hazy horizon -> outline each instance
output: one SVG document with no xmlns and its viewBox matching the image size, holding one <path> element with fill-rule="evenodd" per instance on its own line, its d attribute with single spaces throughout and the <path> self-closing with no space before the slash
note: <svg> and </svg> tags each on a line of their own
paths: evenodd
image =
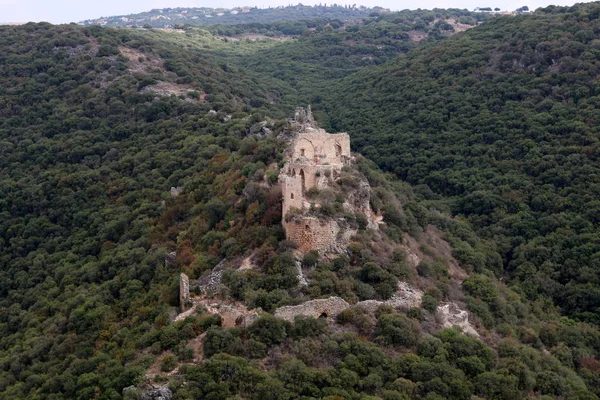
<svg viewBox="0 0 600 400">
<path fill-rule="evenodd" d="M 550 5 L 571 5 L 581 1 L 565 0 L 552 1 L 538 0 L 504 0 L 500 1 L 462 0 L 457 1 L 443 0 L 424 0 L 418 7 L 414 7 L 412 2 L 400 2 L 389 0 L 367 0 L 358 2 L 295 1 L 295 2 L 276 0 L 248 0 L 243 2 L 232 0 L 225 0 L 215 4 L 211 2 L 188 0 L 152 0 L 146 1 L 136 0 L 124 1 L 108 0 L 92 4 L 74 0 L 67 0 L 52 2 L 37 0 L 0 0 L 0 23 L 38 22 L 43 21 L 54 23 L 67 23 L 110 16 L 133 14 L 160 8 L 195 7 L 231 8 L 245 6 L 257 6 L 261 8 L 284 6 L 301 3 L 305 5 L 324 4 L 354 4 L 370 7 L 381 6 L 395 11 L 405 9 L 459 8 L 472 10 L 477 7 L 497 7 L 503 10 L 513 10 L 526 5 L 532 10 Z"/>
</svg>

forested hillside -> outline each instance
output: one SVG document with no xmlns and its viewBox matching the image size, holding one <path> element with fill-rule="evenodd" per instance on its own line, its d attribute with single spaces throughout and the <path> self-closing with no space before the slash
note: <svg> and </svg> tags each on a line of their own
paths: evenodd
<svg viewBox="0 0 600 400">
<path fill-rule="evenodd" d="M 0 38 L 0 156 L 0 398 L 95 398 L 99 392 L 102 398 L 120 398 L 122 388 L 138 381 L 144 368 L 138 361 L 137 339 L 153 325 L 167 326 L 169 305 L 177 305 L 176 266 L 165 267 L 165 254 L 170 251 L 186 252 L 163 227 L 182 219 L 181 213 L 202 216 L 215 212 L 219 221 L 232 206 L 228 190 L 239 190 L 246 178 L 239 171 L 247 162 L 221 165 L 238 147 L 248 128 L 263 117 L 248 104 L 268 103 L 278 95 L 264 88 L 250 75 L 238 70 L 228 71 L 196 52 L 183 52 L 179 47 L 143 36 L 94 28 L 30 24 L 20 27 L 1 27 Z M 277 157 L 275 142 L 265 140 L 253 155 L 241 158 L 250 162 L 244 173 L 250 174 Z M 258 240 L 271 230 L 280 232 L 279 218 L 266 219 L 265 227 L 249 225 L 259 231 L 247 233 L 247 240 Z M 171 206 L 170 186 L 188 186 L 192 194 L 188 203 Z M 160 96 L 162 90 L 170 90 L 181 95 Z M 246 248 L 250 245 L 238 236 L 239 246 Z M 210 257 L 203 266 L 216 262 Z"/>
<path fill-rule="evenodd" d="M 594 4 L 565 9 L 552 7 L 527 16 L 495 18 L 454 36 L 449 21 L 474 25 L 475 16 L 452 10 L 390 14 L 350 27 L 326 21 L 298 22 L 308 30 L 302 38 L 287 38 L 280 23 L 235 27 L 189 28 L 184 32 L 34 24 L 0 28 L 0 399 L 137 399 L 150 394 L 149 384 L 171 390 L 173 399 L 443 399 L 598 398 L 600 394 L 600 333 L 598 329 L 598 243 L 595 103 L 600 5 Z M 339 176 L 340 191 L 351 193 L 364 178 L 371 186 L 371 207 L 384 221 L 379 230 L 368 230 L 364 220 L 343 210 L 343 198 L 313 191 L 327 205 L 313 212 L 348 219 L 357 232 L 348 248 L 336 258 L 325 259 L 310 251 L 299 259 L 307 285 L 299 285 L 295 245 L 286 240 L 281 224 L 281 193 L 278 180 L 294 107 L 312 100 L 319 122 L 334 131 L 348 130 L 354 147 L 364 153 Z M 402 310 L 383 305 L 371 313 L 354 305 L 332 320 L 297 317 L 293 324 L 271 316 L 278 307 L 336 295 L 351 303 L 392 299 L 398 281 L 422 290 L 422 306 Z M 252 309 L 261 316 L 247 326 L 228 321 L 201 305 L 179 320 L 179 272 L 203 279 L 225 265 L 221 285 L 202 295 L 211 309 Z M 471 336 L 440 325 L 438 307 L 448 303 L 470 310 Z M 408 35 L 416 31 L 426 34 L 420 45 Z M 421 259 L 412 264 L 408 253 Z"/>
<path fill-rule="evenodd" d="M 600 178 L 598 163 L 598 73 L 600 66 L 600 9 L 597 2 L 568 8 L 549 7 L 527 16 L 501 17 L 438 44 L 417 49 L 378 68 L 353 75 L 332 90 L 325 105 L 333 129 L 349 131 L 358 150 L 401 178 L 417 185 L 420 192 L 432 205 L 467 218 L 484 238 L 493 239 L 502 255 L 505 269 L 498 275 L 507 277 L 519 292 L 531 299 L 551 298 L 567 315 L 598 323 L 600 307 L 600 239 L 598 227 Z"/>
<path fill-rule="evenodd" d="M 158 28 L 172 28 L 186 25 L 207 26 L 221 24 L 264 23 L 279 21 L 309 19 L 320 18 L 349 20 L 366 17 L 373 13 L 380 11 L 381 7 L 370 8 L 342 5 L 306 5 L 298 4 L 282 7 L 267 8 L 249 7 L 239 7 L 234 9 L 201 7 L 197 8 L 173 8 L 155 9 L 145 12 L 123 16 L 110 16 L 82 21 L 82 25 L 100 25 L 112 27 L 130 27 L 135 26 L 139 27 L 146 26 Z"/>
<path fill-rule="evenodd" d="M 253 33 L 263 34 L 276 37 L 290 31 L 303 36 L 293 41 L 285 41 L 264 51 L 246 55 L 239 60 L 240 64 L 254 71 L 283 80 L 301 92 L 304 98 L 316 104 L 323 98 L 323 87 L 362 68 L 381 64 L 399 54 L 403 54 L 422 44 L 444 39 L 461 31 L 472 28 L 480 22 L 494 18 L 492 14 L 471 12 L 457 9 L 436 9 L 428 10 L 405 11 L 394 13 L 383 14 L 346 24 L 339 20 L 326 20 L 300 21 L 272 24 L 245 24 L 234 26 L 218 26 L 209 28 L 214 33 L 231 36 Z"/>
</svg>

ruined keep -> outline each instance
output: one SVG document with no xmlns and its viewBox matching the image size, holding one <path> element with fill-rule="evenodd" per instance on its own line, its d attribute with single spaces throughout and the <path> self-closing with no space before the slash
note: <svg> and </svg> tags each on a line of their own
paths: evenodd
<svg viewBox="0 0 600 400">
<path fill-rule="evenodd" d="M 312 188 L 323 189 L 331 187 L 333 182 L 338 178 L 343 167 L 350 164 L 350 139 L 347 133 L 330 134 L 317 126 L 309 105 L 306 110 L 302 108 L 297 108 L 293 124 L 297 127 L 297 132 L 288 151 L 288 161 L 283 168 L 280 177 L 283 198 L 282 223 L 285 229 L 287 239 L 293 241 L 301 251 L 317 250 L 321 252 L 331 251 L 336 247 L 335 243 L 344 232 L 335 220 L 326 220 L 309 216 L 303 216 L 302 212 L 311 209 L 311 204 L 306 197 L 306 192 Z M 294 218 L 289 218 L 290 213 L 296 214 Z"/>
</svg>

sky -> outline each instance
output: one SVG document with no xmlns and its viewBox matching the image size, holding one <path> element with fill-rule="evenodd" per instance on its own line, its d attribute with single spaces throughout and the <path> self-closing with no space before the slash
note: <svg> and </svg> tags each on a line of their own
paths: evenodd
<svg viewBox="0 0 600 400">
<path fill-rule="evenodd" d="M 287 5 L 301 3 L 306 5 L 318 3 L 327 3 L 327 0 L 293 0 L 222 0 L 218 1 L 194 0 L 104 0 L 100 1 L 72 0 L 0 0 L 0 23 L 12 22 L 45 21 L 57 24 L 62 23 L 77 22 L 87 19 L 92 19 L 104 16 L 123 15 L 145 11 L 156 8 L 179 7 L 221 7 L 230 8 L 242 6 L 254 6 L 263 7 Z M 333 0 L 331 3 L 364 5 L 368 7 L 379 6 L 396 10 L 421 8 L 426 9 L 437 8 L 466 8 L 472 10 L 476 7 L 498 7 L 504 10 L 513 10 L 525 5 L 532 9 L 552 4 L 557 5 L 571 5 L 577 2 L 573 0 L 422 0 L 418 2 L 398 0 Z"/>
</svg>

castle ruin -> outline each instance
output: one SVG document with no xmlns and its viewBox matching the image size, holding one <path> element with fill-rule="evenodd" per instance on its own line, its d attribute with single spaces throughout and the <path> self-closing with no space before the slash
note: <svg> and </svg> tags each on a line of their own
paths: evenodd
<svg viewBox="0 0 600 400">
<path fill-rule="evenodd" d="M 285 229 L 287 239 L 293 241 L 302 252 L 316 250 L 322 253 L 335 250 L 336 244 L 344 235 L 344 231 L 335 219 L 325 219 L 307 215 L 305 213 L 316 205 L 308 200 L 306 194 L 312 189 L 326 189 L 331 187 L 340 174 L 343 167 L 350 164 L 350 139 L 347 133 L 330 134 L 317 126 L 309 105 L 307 109 L 297 108 L 293 123 L 297 126 L 298 131 L 288 151 L 288 161 L 283 168 L 280 177 L 283 198 L 282 223 Z M 351 233 L 346 232 L 346 237 Z"/>
</svg>

